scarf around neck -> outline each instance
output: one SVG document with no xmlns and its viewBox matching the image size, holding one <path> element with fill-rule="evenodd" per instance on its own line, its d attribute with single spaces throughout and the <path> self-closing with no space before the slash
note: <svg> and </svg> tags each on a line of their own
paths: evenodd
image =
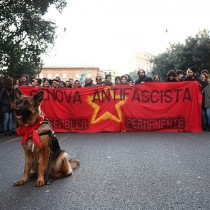
<svg viewBox="0 0 210 210">
<path fill-rule="evenodd" d="M 43 122 L 45 117 L 43 116 L 45 115 L 40 115 L 39 120 L 35 123 L 37 124 L 31 125 L 19 125 L 17 129 L 16 130 L 18 135 L 22 136 L 21 144 L 23 145 L 29 137 L 31 134 L 31 137 L 30 137 L 37 147 L 40 147 L 41 145 L 40 141 L 40 137 L 37 131 L 37 130 L 42 122 Z"/>
</svg>

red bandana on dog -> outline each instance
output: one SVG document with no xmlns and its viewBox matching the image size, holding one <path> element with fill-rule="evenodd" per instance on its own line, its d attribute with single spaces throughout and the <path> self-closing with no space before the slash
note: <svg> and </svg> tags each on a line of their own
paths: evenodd
<svg viewBox="0 0 210 210">
<path fill-rule="evenodd" d="M 41 122 L 43 122 L 44 118 L 44 117 L 42 114 L 39 118 L 38 122 L 35 124 L 30 126 L 24 125 L 19 125 L 17 129 L 16 130 L 18 135 L 22 136 L 21 144 L 24 144 L 28 138 L 30 134 L 32 134 L 31 138 L 37 147 L 41 147 L 40 138 L 39 134 L 38 134 L 36 129 L 40 126 Z"/>
</svg>

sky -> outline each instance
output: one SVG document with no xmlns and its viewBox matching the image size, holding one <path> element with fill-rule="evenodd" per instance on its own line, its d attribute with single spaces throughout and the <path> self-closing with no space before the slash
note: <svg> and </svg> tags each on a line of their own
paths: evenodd
<svg viewBox="0 0 210 210">
<path fill-rule="evenodd" d="M 210 30 L 210 0 L 67 0 L 68 4 L 61 14 L 53 7 L 50 8 L 48 13 L 45 18 L 55 21 L 57 28 L 57 36 L 54 47 L 48 50 L 43 57 L 43 62 L 45 67 L 65 67 L 98 67 L 103 70 L 108 69 L 112 69 L 124 73 L 128 73 L 129 65 L 129 61 L 133 58 L 136 53 L 147 52 L 156 55 L 163 52 L 169 47 L 169 43 L 175 43 L 179 42 L 183 43 L 186 38 L 190 36 L 194 36 L 201 30 L 206 29 Z"/>
</svg>

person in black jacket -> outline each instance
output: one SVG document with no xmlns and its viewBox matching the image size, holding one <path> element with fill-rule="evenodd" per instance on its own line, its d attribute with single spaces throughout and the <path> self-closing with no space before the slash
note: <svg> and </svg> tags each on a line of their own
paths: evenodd
<svg viewBox="0 0 210 210">
<path fill-rule="evenodd" d="M 93 81 L 91 77 L 86 77 L 85 79 L 85 83 L 84 87 L 88 87 L 95 86 L 93 83 Z"/>
<path fill-rule="evenodd" d="M 3 135 L 12 135 L 13 120 L 12 118 L 13 114 L 13 110 L 10 109 L 10 105 L 11 101 L 14 101 L 14 94 L 13 83 L 13 79 L 9 77 L 8 77 L 6 78 L 5 78 L 3 83 L 3 87 L 0 92 L 0 105 L 1 103 L 0 109 L 3 114 Z"/>
<path fill-rule="evenodd" d="M 140 69 L 138 72 L 138 74 L 139 78 L 135 81 L 135 84 L 140 84 L 146 82 L 153 82 L 152 78 L 146 76 L 145 74 L 145 70 L 144 69 Z"/>
<path fill-rule="evenodd" d="M 185 76 L 184 81 L 198 81 L 199 80 L 197 76 L 196 77 L 196 72 L 197 68 L 193 66 L 189 68 L 188 69 L 186 72 L 186 78 Z"/>
</svg>

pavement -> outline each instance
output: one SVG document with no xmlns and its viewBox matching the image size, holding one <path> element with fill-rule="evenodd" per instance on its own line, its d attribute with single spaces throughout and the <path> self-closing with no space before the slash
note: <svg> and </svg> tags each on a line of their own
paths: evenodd
<svg viewBox="0 0 210 210">
<path fill-rule="evenodd" d="M 13 182 L 22 175 L 24 164 L 24 155 L 20 143 L 21 139 L 16 135 L 4 137 L 0 135 L 0 210 L 20 210 L 24 209 L 63 210 L 69 209 L 76 210 L 164 210 L 173 209 L 180 210 L 184 209 L 189 210 L 210 210 L 210 132 L 196 133 L 171 133 L 149 132 L 126 132 L 124 133 L 59 133 L 57 134 L 61 147 L 69 153 L 70 158 L 75 157 L 81 161 L 80 167 L 76 169 L 71 177 L 66 178 L 54 181 L 51 185 L 47 185 L 40 188 L 35 186 L 35 179 L 30 179 L 28 183 L 19 187 L 14 187 Z"/>
</svg>

